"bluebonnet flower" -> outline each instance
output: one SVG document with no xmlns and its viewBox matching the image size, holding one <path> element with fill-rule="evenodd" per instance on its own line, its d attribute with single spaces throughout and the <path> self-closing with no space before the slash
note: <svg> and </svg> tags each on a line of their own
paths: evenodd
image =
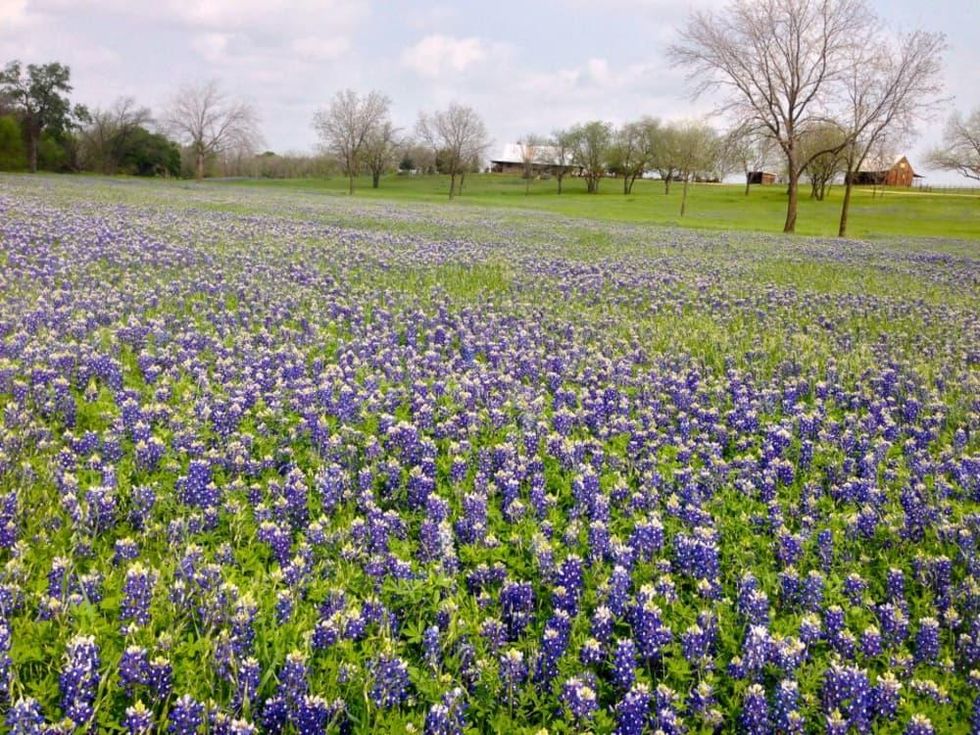
<svg viewBox="0 0 980 735">
<path fill-rule="evenodd" d="M 135 685 L 146 685 L 149 681 L 149 658 L 147 650 L 143 647 L 133 645 L 125 649 L 119 663 L 119 673 L 120 681 L 127 692 L 131 694 Z"/>
<path fill-rule="evenodd" d="M 860 605 L 863 594 L 867 588 L 867 584 L 857 573 L 851 573 L 845 578 L 843 587 L 845 593 L 848 597 L 852 605 Z"/>
<path fill-rule="evenodd" d="M 131 622 L 138 626 L 143 626 L 148 624 L 150 620 L 150 609 L 153 593 L 158 577 L 157 573 L 136 561 L 128 570 L 123 585 L 123 598 L 120 615 L 121 619 L 125 622 Z"/>
<path fill-rule="evenodd" d="M 933 618 L 922 618 L 915 639 L 915 653 L 916 661 L 928 663 L 934 662 L 938 658 L 940 645 L 939 636 L 939 624 L 937 620 Z"/>
<path fill-rule="evenodd" d="M 288 589 L 279 592 L 276 599 L 275 612 L 276 624 L 282 625 L 289 621 L 293 613 L 294 597 L 292 590 Z"/>
<path fill-rule="evenodd" d="M 148 683 L 151 689 L 158 701 L 164 700 L 170 693 L 172 689 L 172 666 L 169 661 L 161 657 L 157 657 L 150 661 L 148 675 Z"/>
<path fill-rule="evenodd" d="M 642 657 L 649 661 L 659 659 L 662 648 L 672 642 L 673 638 L 672 632 L 663 621 L 660 609 L 649 599 L 641 604 L 638 597 L 637 603 L 630 608 L 630 621 L 633 629 L 634 637 Z"/>
<path fill-rule="evenodd" d="M 557 665 L 559 660 L 568 646 L 571 627 L 571 621 L 569 616 L 564 610 L 556 610 L 555 614 L 547 621 L 542 637 L 540 649 L 537 656 L 534 675 L 535 682 L 542 684 L 549 684 L 557 674 Z"/>
<path fill-rule="evenodd" d="M 309 687 L 307 679 L 308 669 L 305 655 L 299 651 L 291 651 L 287 656 L 283 666 L 279 669 L 277 695 L 285 701 L 291 708 L 295 708 L 300 699 L 308 693 Z"/>
<path fill-rule="evenodd" d="M 528 675 L 528 669 L 522 653 L 518 650 L 511 648 L 499 657 L 499 676 L 509 700 L 513 699 L 515 693 L 524 683 Z"/>
<path fill-rule="evenodd" d="M 332 707 L 323 697 L 316 695 L 304 695 L 295 702 L 293 719 L 297 732 L 301 735 L 318 735 L 324 732 L 332 714 Z"/>
<path fill-rule="evenodd" d="M 441 701 L 431 706 L 426 716 L 423 728 L 423 735 L 462 735 L 466 726 L 465 715 L 466 709 L 465 694 L 463 690 L 457 687 L 444 694 Z"/>
<path fill-rule="evenodd" d="M 745 692 L 739 717 L 739 724 L 742 732 L 748 735 L 769 735 L 772 731 L 772 726 L 769 719 L 769 709 L 765 692 L 762 686 L 758 684 L 751 684 Z"/>
<path fill-rule="evenodd" d="M 39 703 L 33 698 L 19 698 L 7 713 L 6 724 L 10 729 L 11 735 L 41 735 L 44 718 Z"/>
<path fill-rule="evenodd" d="M 641 735 L 645 732 L 650 714 L 651 704 L 653 699 L 648 687 L 641 683 L 633 686 L 615 706 L 616 726 L 614 731 L 615 735 Z"/>
<path fill-rule="evenodd" d="M 876 609 L 882 634 L 887 644 L 893 646 L 903 643 L 908 635 L 908 620 L 901 610 L 897 608 L 891 603 L 880 604 Z"/>
<path fill-rule="evenodd" d="M 434 625 L 426 628 L 422 637 L 422 646 L 425 660 L 429 667 L 436 671 L 441 667 L 442 655 L 442 647 L 440 637 L 440 631 L 438 627 Z"/>
<path fill-rule="evenodd" d="M 833 710 L 827 717 L 825 731 L 826 735 L 847 735 L 850 729 L 849 721 L 837 710 Z"/>
<path fill-rule="evenodd" d="M 594 612 L 591 621 L 590 629 L 592 637 L 603 643 L 607 643 L 611 638 L 613 626 L 613 616 L 609 608 L 604 605 L 600 605 Z"/>
<path fill-rule="evenodd" d="M 823 602 L 825 583 L 825 578 L 823 574 L 816 570 L 811 570 L 803 582 L 803 587 L 801 597 L 801 603 L 804 609 L 811 612 L 816 612 L 820 610 Z"/>
<path fill-rule="evenodd" d="M 799 705 L 799 688 L 797 683 L 792 680 L 784 679 L 777 685 L 774 696 L 773 721 L 777 732 L 784 733 L 802 733 L 803 719 L 798 711 Z"/>
<path fill-rule="evenodd" d="M 931 722 L 926 716 L 919 714 L 914 714 L 904 730 L 904 735 L 935 735 L 935 730 Z"/>
<path fill-rule="evenodd" d="M 100 678 L 99 668 L 100 664 L 99 650 L 92 636 L 76 636 L 68 644 L 63 668 L 59 679 L 61 695 L 61 707 L 66 716 L 80 725 L 87 724 L 94 714 L 93 706 L 98 689 Z"/>
<path fill-rule="evenodd" d="M 69 588 L 69 572 L 71 564 L 68 558 L 59 556 L 53 559 L 51 569 L 48 573 L 47 577 L 48 585 L 48 595 L 52 598 L 62 601 L 66 601 Z"/>
<path fill-rule="evenodd" d="M 284 731 L 289 721 L 289 706 L 282 697 L 275 696 L 267 698 L 263 705 L 260 718 L 260 722 L 263 731 L 267 733 L 278 734 Z"/>
<path fill-rule="evenodd" d="M 840 711 L 850 727 L 854 727 L 860 732 L 866 732 L 870 727 L 873 714 L 874 693 L 866 672 L 857 668 L 832 664 L 825 672 L 823 686 L 821 691 L 824 708 L 827 712 Z"/>
<path fill-rule="evenodd" d="M 567 680 L 562 687 L 561 700 L 574 722 L 581 724 L 591 719 L 598 708 L 596 689 L 594 678 L 588 674 L 583 676 L 573 677 Z"/>
<path fill-rule="evenodd" d="M 235 719 L 223 713 L 218 713 L 214 717 L 211 723 L 210 732 L 214 735 L 258 735 L 258 730 L 256 726 L 242 719 Z"/>
<path fill-rule="evenodd" d="M 234 678 L 235 690 L 233 701 L 236 710 L 241 710 L 243 706 L 252 702 L 258 690 L 261 679 L 261 669 L 257 660 L 253 657 L 246 657 L 239 664 Z"/>
<path fill-rule="evenodd" d="M 373 671 L 373 683 L 370 693 L 370 699 L 378 708 L 389 709 L 397 706 L 407 698 L 409 685 L 408 668 L 406 663 L 400 658 L 387 655 L 383 655 L 374 660 L 371 667 Z"/>
<path fill-rule="evenodd" d="M 503 620 L 506 625 L 509 639 L 513 641 L 519 638 L 531 620 L 534 607 L 534 592 L 531 584 L 524 582 L 511 582 L 504 585 L 500 593 L 500 600 Z"/>
<path fill-rule="evenodd" d="M 638 653 L 636 644 L 629 638 L 617 641 L 612 654 L 612 678 L 615 685 L 622 690 L 629 690 L 635 682 L 636 678 L 635 668 L 637 663 Z"/>
<path fill-rule="evenodd" d="M 889 601 L 898 604 L 904 602 L 905 588 L 905 579 L 903 570 L 894 568 L 890 568 L 887 573 L 886 578 L 886 596 Z"/>
<path fill-rule="evenodd" d="M 605 658 L 605 653 L 602 644 L 595 639 L 591 638 L 584 641 L 579 651 L 579 661 L 584 666 L 594 666 L 603 662 Z"/>
<path fill-rule="evenodd" d="M 146 708 L 142 701 L 138 701 L 126 709 L 122 724 L 126 729 L 129 735 L 149 735 L 153 732 L 154 724 L 154 720 L 152 712 Z"/>
<path fill-rule="evenodd" d="M 172 735 L 196 735 L 204 720 L 205 706 L 190 696 L 185 694 L 176 700 L 168 715 L 169 724 L 168 731 Z"/>
<path fill-rule="evenodd" d="M 613 617 L 618 617 L 624 613 L 629 599 L 632 582 L 628 570 L 621 566 L 616 566 L 613 570 L 606 586 L 606 593 L 604 605 Z"/>
<path fill-rule="evenodd" d="M 829 571 L 833 563 L 834 551 L 834 541 L 832 529 L 825 529 L 820 531 L 817 535 L 818 553 L 821 560 L 821 564 L 824 571 Z"/>
<path fill-rule="evenodd" d="M 883 720 L 893 720 L 897 713 L 899 701 L 899 691 L 903 687 L 891 672 L 887 672 L 878 678 L 873 694 L 873 707 L 875 716 Z"/>
<path fill-rule="evenodd" d="M 153 488 L 149 486 L 141 485 L 133 488 L 131 492 L 131 507 L 129 515 L 130 524 L 139 532 L 144 529 L 149 518 L 156 501 L 156 494 Z"/>
<path fill-rule="evenodd" d="M 880 632 L 876 626 L 868 626 L 863 632 L 860 639 L 860 647 L 863 655 L 870 658 L 880 655 L 883 650 L 883 640 Z"/>
</svg>

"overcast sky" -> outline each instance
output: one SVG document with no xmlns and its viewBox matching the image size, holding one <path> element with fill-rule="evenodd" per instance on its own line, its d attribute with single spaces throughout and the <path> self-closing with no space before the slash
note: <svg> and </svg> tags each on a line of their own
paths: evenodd
<svg viewBox="0 0 980 735">
<path fill-rule="evenodd" d="M 314 112 L 340 88 L 379 89 L 391 96 L 396 123 L 411 129 L 419 111 L 440 108 L 454 100 L 473 106 L 483 116 L 498 147 L 528 132 L 547 133 L 558 126 L 598 118 L 617 123 L 647 114 L 670 120 L 710 114 L 713 100 L 688 100 L 683 70 L 670 68 L 663 52 L 692 7 L 722 7 L 723 0 L 462 0 L 451 3 L 387 0 L 0 0 L 0 63 L 16 58 L 26 63 L 58 60 L 71 65 L 76 100 L 94 107 L 108 105 L 118 96 L 130 95 L 159 113 L 179 85 L 216 78 L 228 92 L 248 98 L 260 113 L 266 148 L 279 152 L 312 150 L 317 140 L 310 124 Z M 913 166 L 923 171 L 922 152 L 938 139 L 946 115 L 954 107 L 964 111 L 980 106 L 980 2 L 973 0 L 872 0 L 879 14 L 898 30 L 921 28 L 946 32 L 950 46 L 946 59 L 946 88 L 953 101 L 909 149 Z M 954 175 L 930 174 L 927 182 L 957 182 Z"/>
</svg>

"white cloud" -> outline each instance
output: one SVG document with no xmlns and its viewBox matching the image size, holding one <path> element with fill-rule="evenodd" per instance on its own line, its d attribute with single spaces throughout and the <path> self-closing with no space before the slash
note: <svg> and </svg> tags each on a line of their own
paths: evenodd
<svg viewBox="0 0 980 735">
<path fill-rule="evenodd" d="M 0 0 L 0 31 L 7 28 L 11 28 L 24 22 L 27 17 L 27 5 L 26 0 Z"/>
<path fill-rule="evenodd" d="M 340 36 L 323 38 L 311 36 L 294 39 L 291 45 L 292 51 L 303 60 L 312 61 L 328 61 L 337 59 L 347 52 L 351 45 L 349 40 L 345 37 Z"/>
<path fill-rule="evenodd" d="M 476 37 L 456 38 L 439 34 L 432 34 L 402 52 L 402 63 L 420 75 L 432 78 L 439 77 L 449 73 L 460 73 L 475 65 L 488 59 L 497 50 L 501 50 L 498 44 L 490 44 Z"/>
<path fill-rule="evenodd" d="M 203 58 L 210 63 L 219 63 L 226 60 L 229 46 L 232 37 L 230 34 L 214 32 L 209 32 L 194 36 L 190 46 Z"/>
</svg>

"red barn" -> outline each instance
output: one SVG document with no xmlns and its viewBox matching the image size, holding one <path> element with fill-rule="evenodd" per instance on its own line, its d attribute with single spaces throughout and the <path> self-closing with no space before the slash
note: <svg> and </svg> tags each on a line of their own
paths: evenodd
<svg viewBox="0 0 980 735">
<path fill-rule="evenodd" d="M 911 187 L 914 178 L 922 178 L 917 174 L 915 174 L 906 156 L 901 156 L 895 160 L 889 168 L 881 170 L 873 170 L 859 171 L 853 175 L 852 183 L 856 185 L 880 185 L 896 187 Z"/>
</svg>

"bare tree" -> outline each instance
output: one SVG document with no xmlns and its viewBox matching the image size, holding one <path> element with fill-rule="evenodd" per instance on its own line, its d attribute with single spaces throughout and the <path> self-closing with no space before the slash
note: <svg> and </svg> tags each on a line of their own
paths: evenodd
<svg viewBox="0 0 980 735">
<path fill-rule="evenodd" d="M 722 150 L 721 139 L 711 127 L 701 122 L 689 122 L 676 127 L 677 175 L 683 182 L 680 214 L 682 218 L 686 213 L 689 184 L 695 178 L 713 171 L 716 167 Z"/>
<path fill-rule="evenodd" d="M 445 164 L 450 176 L 449 199 L 457 195 L 456 182 L 460 177 L 460 194 L 467 167 L 479 161 L 490 142 L 485 125 L 479 116 L 472 108 L 452 102 L 447 109 L 429 114 L 421 113 L 416 128 L 419 137 L 424 140 L 445 159 Z"/>
<path fill-rule="evenodd" d="M 349 88 L 336 93 L 327 108 L 318 111 L 314 116 L 313 125 L 321 140 L 324 148 L 336 155 L 348 177 L 350 194 L 354 193 L 354 179 L 357 174 L 362 150 L 368 137 L 376 127 L 382 125 L 387 118 L 390 102 L 385 95 L 377 91 L 371 91 L 362 97 Z"/>
<path fill-rule="evenodd" d="M 555 175 L 557 182 L 557 194 L 561 195 L 563 180 L 573 162 L 574 134 L 572 130 L 564 129 L 557 129 L 552 134 L 550 144 L 553 151 L 553 160 Z"/>
<path fill-rule="evenodd" d="M 189 148 L 194 160 L 195 178 L 203 179 L 208 158 L 234 149 L 254 151 L 261 139 L 258 127 L 258 117 L 253 107 L 247 101 L 229 98 L 220 88 L 216 81 L 212 80 L 203 84 L 182 87 L 171 102 L 169 110 L 162 120 L 162 127 L 173 136 Z"/>
<path fill-rule="evenodd" d="M 86 157 L 90 165 L 105 174 L 114 174 L 118 169 L 126 146 L 138 128 L 149 126 L 152 118 L 149 108 L 138 106 L 134 98 L 129 96 L 119 98 L 110 109 L 97 109 L 91 113 L 90 122 L 82 131 L 82 142 Z"/>
<path fill-rule="evenodd" d="M 743 124 L 735 126 L 725 137 L 724 145 L 726 156 L 733 166 L 737 166 L 745 175 L 745 196 L 749 195 L 753 172 L 764 172 L 771 169 L 775 151 L 775 143 L 769 135 L 757 126 Z"/>
<path fill-rule="evenodd" d="M 655 120 L 648 119 L 627 123 L 616 131 L 610 151 L 610 169 L 623 176 L 623 195 L 631 194 L 635 180 L 643 174 L 648 164 L 649 148 L 647 144 L 649 126 L 658 124 Z"/>
<path fill-rule="evenodd" d="M 942 90 L 942 54 L 947 46 L 943 34 L 918 30 L 893 39 L 869 38 L 855 50 L 855 57 L 845 81 L 847 107 L 840 118 L 848 141 L 843 153 L 845 176 L 845 192 L 842 204 L 838 236 L 844 237 L 846 232 L 853 180 L 869 154 L 882 139 L 889 137 L 893 139 L 910 135 L 916 121 L 927 116 L 939 102 L 938 96 Z"/>
<path fill-rule="evenodd" d="M 572 132 L 572 142 L 573 160 L 581 168 L 586 181 L 588 193 L 598 193 L 599 182 L 606 172 L 608 155 L 612 138 L 612 128 L 610 124 L 602 121 L 594 121 L 581 125 L 576 125 Z"/>
<path fill-rule="evenodd" d="M 399 131 L 390 120 L 385 120 L 371 131 L 365 140 L 363 156 L 372 176 L 372 188 L 379 188 L 381 176 L 395 165 L 403 144 L 398 135 Z"/>
<path fill-rule="evenodd" d="M 808 160 L 805 173 L 811 185 L 811 198 L 823 202 L 828 187 L 837 175 L 845 170 L 844 146 L 848 145 L 847 132 L 836 124 L 829 122 L 812 125 L 800 139 L 801 158 Z"/>
<path fill-rule="evenodd" d="M 681 34 L 680 41 L 668 49 L 674 63 L 690 69 L 690 77 L 699 81 L 693 92 L 697 95 L 718 87 L 729 93 L 723 107 L 734 114 L 738 120 L 758 124 L 766 128 L 785 154 L 789 183 L 785 232 L 794 232 L 797 218 L 799 177 L 808 162 L 801 157 L 800 138 L 808 127 L 825 116 L 826 109 L 836 98 L 842 82 L 854 59 L 854 49 L 866 36 L 866 29 L 876 23 L 864 0 L 733 0 L 722 14 L 695 12 Z"/>
<path fill-rule="evenodd" d="M 534 168 L 535 164 L 539 163 L 539 159 L 542 152 L 543 143 L 537 135 L 530 133 L 521 138 L 518 143 L 523 169 L 522 175 L 525 180 L 525 195 L 529 194 L 530 183 L 534 175 Z"/>
<path fill-rule="evenodd" d="M 928 158 L 929 164 L 938 169 L 954 171 L 967 178 L 980 181 L 980 106 L 971 112 L 969 116 L 964 119 L 960 113 L 956 112 L 950 117 L 945 129 L 942 146 L 931 151 Z"/>
<path fill-rule="evenodd" d="M 679 171 L 679 128 L 674 123 L 648 127 L 647 136 L 648 156 L 649 166 L 657 172 L 664 184 L 664 193 L 668 196 L 672 181 L 678 177 Z"/>
</svg>

